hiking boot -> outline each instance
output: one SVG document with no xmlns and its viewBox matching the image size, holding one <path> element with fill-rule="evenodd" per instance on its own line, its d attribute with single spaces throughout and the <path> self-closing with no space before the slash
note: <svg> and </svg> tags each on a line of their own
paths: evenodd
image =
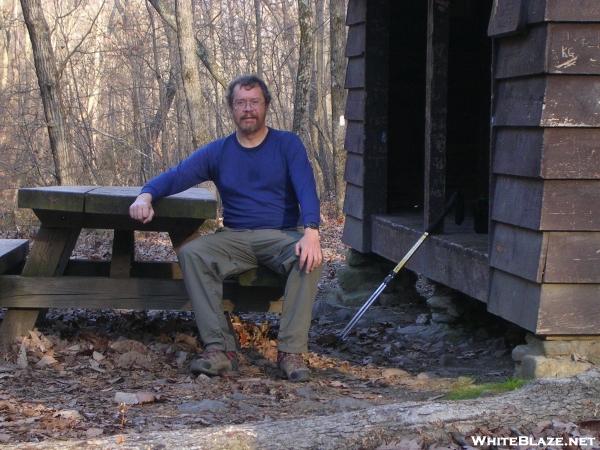
<svg viewBox="0 0 600 450">
<path fill-rule="evenodd" d="M 220 375 L 225 375 L 233 371 L 237 371 L 238 367 L 238 361 L 236 352 L 230 351 L 226 352 L 221 350 L 205 350 L 198 359 L 193 360 L 190 365 L 190 370 L 195 376 L 201 373 L 213 376 Z"/>
<path fill-rule="evenodd" d="M 298 353 L 290 353 L 279 351 L 277 359 L 279 367 L 290 381 L 295 382 L 307 381 L 310 377 L 310 372 L 304 361 L 302 354 Z"/>
</svg>

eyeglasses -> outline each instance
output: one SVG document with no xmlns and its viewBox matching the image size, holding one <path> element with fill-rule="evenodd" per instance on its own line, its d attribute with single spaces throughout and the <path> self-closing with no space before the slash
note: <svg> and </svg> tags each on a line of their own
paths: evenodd
<svg viewBox="0 0 600 450">
<path fill-rule="evenodd" d="M 259 108 L 262 105 L 263 101 L 259 99 L 252 99 L 250 100 L 235 100 L 233 103 L 233 107 L 238 110 L 248 109 L 255 110 Z"/>
</svg>

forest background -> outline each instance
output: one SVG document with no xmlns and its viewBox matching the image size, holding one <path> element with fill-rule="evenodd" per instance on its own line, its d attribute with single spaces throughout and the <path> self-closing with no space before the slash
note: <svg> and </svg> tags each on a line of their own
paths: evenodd
<svg viewBox="0 0 600 450">
<path fill-rule="evenodd" d="M 142 185 L 146 180 L 179 162 L 197 148 L 234 130 L 225 99 L 225 89 L 229 81 L 240 74 L 255 73 L 264 78 L 274 94 L 267 121 L 270 126 L 299 133 L 306 146 L 315 172 L 321 200 L 330 200 L 339 217 L 343 203 L 345 75 L 345 0 L 0 0 L 0 227 L 15 227 L 16 189 L 25 186 L 72 185 Z"/>
</svg>

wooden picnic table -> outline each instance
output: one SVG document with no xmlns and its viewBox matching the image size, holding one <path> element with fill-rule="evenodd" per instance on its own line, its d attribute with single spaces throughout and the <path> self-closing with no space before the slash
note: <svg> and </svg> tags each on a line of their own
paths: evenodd
<svg viewBox="0 0 600 450">
<path fill-rule="evenodd" d="M 0 275 L 0 306 L 9 308 L 0 326 L 0 344 L 4 345 L 33 329 L 40 309 L 45 308 L 128 309 L 143 310 L 190 309 L 191 305 L 183 284 L 181 271 L 177 262 L 160 261 L 152 262 L 139 262 L 134 259 L 134 230 L 168 232 L 173 245 L 177 247 L 193 234 L 206 219 L 216 218 L 217 204 L 215 195 L 206 189 L 194 188 L 153 202 L 155 216 L 150 223 L 144 224 L 129 218 L 129 207 L 141 189 L 137 187 L 58 186 L 60 187 L 23 188 L 18 191 L 18 207 L 32 209 L 42 223 L 20 275 Z M 281 312 L 282 280 L 265 267 L 245 273 L 224 285 L 225 310 L 268 311 Z M 69 259 L 82 228 L 114 229 L 111 261 L 97 261 Z"/>
<path fill-rule="evenodd" d="M 176 282 L 178 269 L 177 264 L 164 263 L 145 267 L 134 261 L 134 230 L 167 231 L 175 248 L 197 230 L 206 219 L 216 218 L 217 204 L 215 195 L 206 189 L 195 188 L 154 202 L 155 218 L 147 225 L 129 218 L 129 207 L 140 191 L 139 187 L 54 186 L 56 187 L 25 188 L 18 190 L 18 207 L 31 209 L 42 222 L 21 275 L 0 276 L 0 306 L 10 308 L 0 327 L 0 341 L 6 342 L 33 329 L 40 308 L 53 307 L 72 307 L 149 309 L 155 306 L 160 310 L 174 301 L 179 306 L 188 301 L 181 282 Z M 114 229 L 111 262 L 73 261 L 70 257 L 82 228 Z M 165 279 L 156 279 L 160 272 Z M 80 276 L 68 277 L 69 273 Z M 142 279 L 138 276 L 152 277 Z"/>
</svg>

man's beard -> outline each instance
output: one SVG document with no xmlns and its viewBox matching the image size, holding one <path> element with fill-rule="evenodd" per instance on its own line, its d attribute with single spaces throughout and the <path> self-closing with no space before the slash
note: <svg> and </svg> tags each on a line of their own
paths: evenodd
<svg viewBox="0 0 600 450">
<path fill-rule="evenodd" d="M 253 133 L 259 130 L 262 126 L 264 122 L 260 122 L 258 115 L 246 115 L 241 117 L 237 123 L 238 128 L 245 133 Z M 243 119 L 249 119 L 247 118 L 255 119 L 252 121 L 246 121 Z"/>
</svg>

